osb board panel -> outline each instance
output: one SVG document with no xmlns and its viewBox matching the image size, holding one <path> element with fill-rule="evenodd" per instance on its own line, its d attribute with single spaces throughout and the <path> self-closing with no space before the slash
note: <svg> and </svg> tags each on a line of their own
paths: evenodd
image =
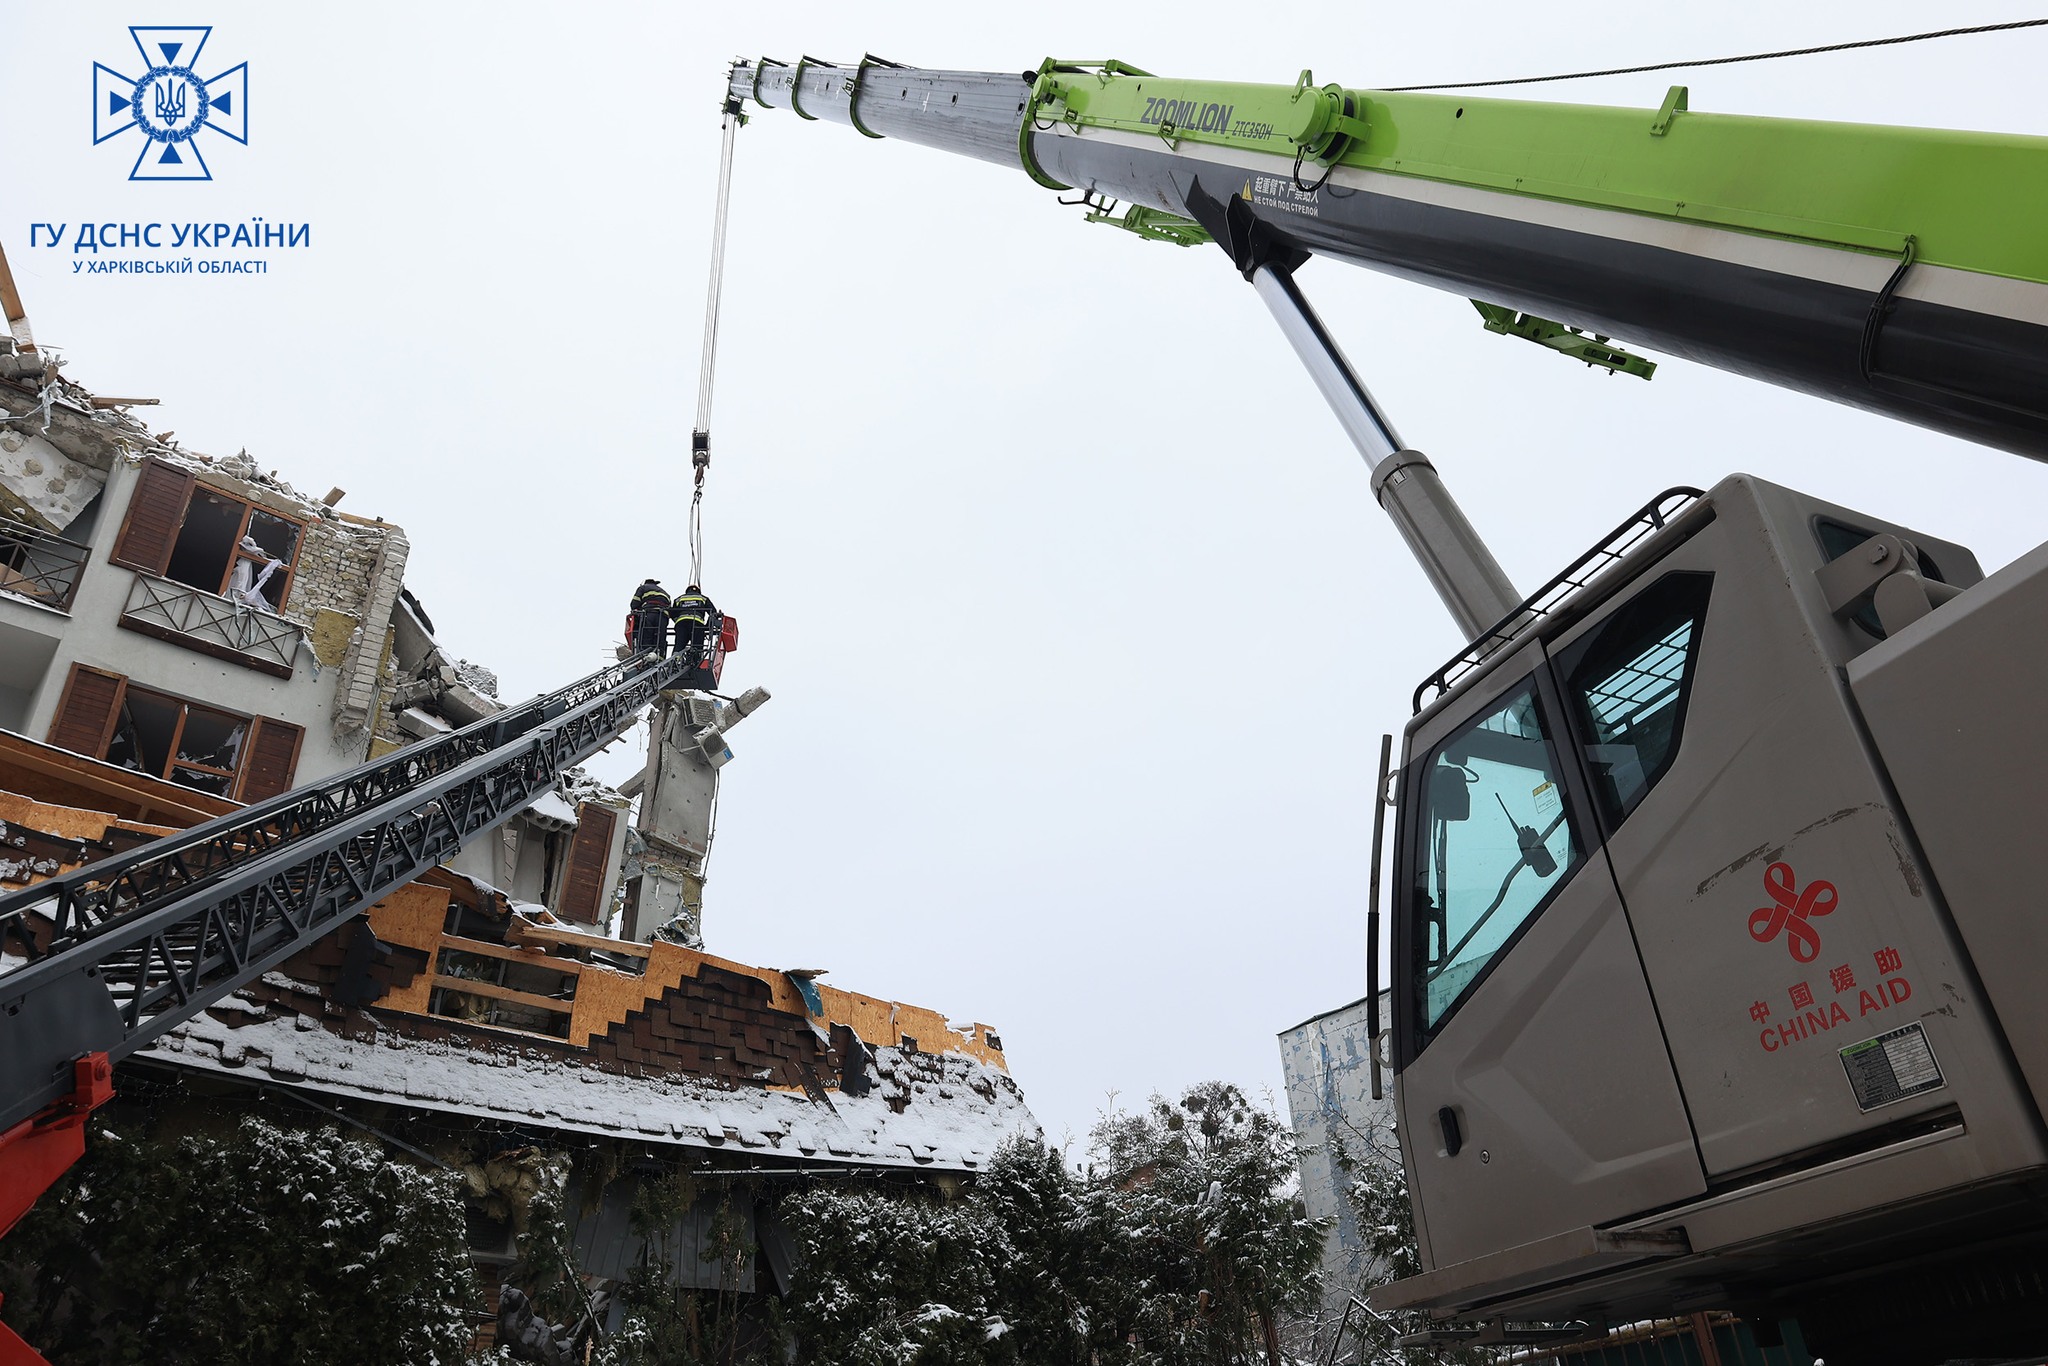
<svg viewBox="0 0 2048 1366">
<path fill-rule="evenodd" d="M 44 833 L 69 839 L 98 841 L 104 837 L 107 826 L 120 820 L 116 813 L 41 802 L 15 792 L 0 790 L 0 822 L 25 826 Z"/>
<path fill-rule="evenodd" d="M 648 959 L 643 975 L 633 976 L 606 967 L 586 967 L 580 980 L 570 1037 L 577 1046 L 587 1045 L 591 1038 L 626 1020 L 629 1015 L 647 1009 L 650 1003 L 687 978 L 695 979 L 706 961 L 744 973 L 756 973 L 753 969 L 714 958 L 694 950 L 658 940 L 647 945 Z"/>
<path fill-rule="evenodd" d="M 919 1048 L 930 1052 L 960 1052 L 1007 1071 L 1003 1053 L 985 1043 L 987 1030 L 977 1025 L 967 1036 L 952 1028 L 944 1015 L 930 1009 L 883 1000 L 816 982 L 824 1012 L 818 1025 L 846 1024 L 869 1046 L 899 1046 L 904 1034 L 917 1039 Z M 687 976 L 696 977 L 706 965 L 754 978 L 767 986 L 772 1009 L 812 1020 L 808 1005 L 784 972 L 755 967 L 657 940 L 651 946 L 648 970 L 638 993 L 616 987 L 606 994 L 604 1013 L 583 1010 L 580 990 L 578 1016 L 572 1027 L 571 1040 L 579 1043 L 623 1020 L 627 1012 L 645 1009 L 648 1003 Z M 583 990 L 589 988 L 592 978 L 586 973 Z"/>
<path fill-rule="evenodd" d="M 922 1007 L 879 999 L 816 982 L 827 1021 L 847 1024 L 870 1046 L 899 1046 L 905 1036 L 915 1039 L 921 1052 L 959 1052 L 1006 1071 L 1006 1062 L 1001 1051 L 986 1044 L 987 1028 L 978 1024 L 965 1033 L 954 1028 L 944 1014 Z"/>
<path fill-rule="evenodd" d="M 590 1042 L 590 1052 L 600 1067 L 634 1076 L 681 1074 L 713 1077 L 737 1085 L 801 1090 L 822 1101 L 829 1077 L 838 1074 L 842 1059 L 801 1017 L 770 1008 L 767 984 L 756 975 L 731 972 L 705 963 L 695 979 L 667 990 L 658 998 Z M 850 1040 L 849 1030 L 834 1031 L 833 1040 Z"/>
<path fill-rule="evenodd" d="M 829 1029 L 834 1023 L 849 1026 L 867 1045 L 897 1047 L 905 1035 L 916 1039 L 921 1051 L 962 1053 L 1007 1071 L 1002 1052 L 986 1044 L 986 1028 L 979 1025 L 966 1034 L 952 1028 L 943 1014 L 925 1008 L 905 1005 L 818 984 L 824 1017 L 812 1017 L 806 1002 L 785 973 L 751 966 L 662 941 L 647 944 L 648 964 L 642 976 L 566 958 L 549 958 L 546 965 L 579 978 L 570 1013 L 569 1044 L 582 1049 L 646 1014 L 666 995 L 711 974 L 727 973 L 756 982 L 770 1010 Z M 423 949 L 433 959 L 441 944 L 449 893 L 417 882 L 372 909 L 372 924 L 381 939 Z M 424 1014 L 432 984 L 426 977 L 378 1002 L 383 1007 Z M 421 899 L 415 910 L 390 909 L 392 903 L 409 894 Z M 506 949 L 500 955 L 542 961 L 524 950 Z"/>
<path fill-rule="evenodd" d="M 449 890 L 416 882 L 400 888 L 368 909 L 371 928 L 380 940 L 421 950 L 428 956 L 429 966 L 435 961 L 449 904 Z M 432 972 L 424 972 L 407 986 L 393 990 L 377 1003 L 380 1007 L 424 1014 L 433 987 Z"/>
</svg>

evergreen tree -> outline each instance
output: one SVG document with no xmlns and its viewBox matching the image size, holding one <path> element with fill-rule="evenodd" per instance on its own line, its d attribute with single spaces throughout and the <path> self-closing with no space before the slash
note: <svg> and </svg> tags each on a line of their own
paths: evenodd
<svg viewBox="0 0 2048 1366">
<path fill-rule="evenodd" d="M 1126 1305 L 1139 1341 L 1161 1361 L 1206 1366 L 1263 1358 L 1279 1366 L 1278 1323 L 1281 1313 L 1306 1308 L 1314 1302 L 1325 1226 L 1307 1215 L 1289 1190 L 1297 1174 L 1293 1134 L 1269 1111 L 1249 1104 L 1237 1087 L 1212 1081 L 1188 1089 L 1176 1103 L 1154 1096 L 1144 1112 L 1107 1117 L 1092 1134 L 1100 1173 L 1132 1251 L 1136 1275 L 1125 1279 Z"/>
<path fill-rule="evenodd" d="M 803 1262 L 788 1318 L 802 1345 L 803 1359 L 851 1366 L 973 1366 L 1015 1360 L 1004 1343 L 1009 1325 L 995 1311 L 995 1267 L 1011 1256 L 1002 1227 L 973 1205 L 943 1206 L 919 1199 L 894 1199 L 866 1191 L 815 1191 L 795 1199 L 787 1208 Z"/>
<path fill-rule="evenodd" d="M 457 1366 L 472 1337 L 466 1311 L 480 1300 L 465 1248 L 462 1198 L 456 1178 L 388 1160 L 382 1150 L 329 1127 L 308 1132 L 247 1118 L 230 1134 L 193 1134 L 163 1142 L 97 1127 L 84 1160 L 23 1219 L 4 1245 L 7 1320 L 51 1361 L 206 1366 Z"/>
<path fill-rule="evenodd" d="M 1121 1251 L 1115 1212 L 1103 1191 L 1088 1184 L 1065 1164 L 1060 1153 L 1034 1141 L 1014 1140 L 1001 1147 L 975 1187 L 971 1202 L 985 1220 L 1002 1230 L 1007 1254 L 995 1268 L 995 1292 L 1007 1332 L 1006 1348 L 1024 1363 L 1086 1362 L 1115 1351 L 1129 1325 L 1117 1311 L 1124 1295 L 1119 1284 L 1130 1269 Z"/>
<path fill-rule="evenodd" d="M 1288 1192 L 1296 1174 L 1293 1137 L 1273 1114 L 1248 1104 L 1236 1088 L 1210 1082 L 1171 1103 L 1156 1097 L 1142 1113 L 1107 1116 L 1094 1133 L 1095 1164 L 1082 1176 L 1037 1141 L 1014 1141 L 999 1151 L 966 1199 L 948 1206 L 865 1191 L 813 1191 L 784 1206 L 803 1257 L 788 1312 L 806 1360 L 874 1366 L 945 1362 L 947 1366 L 1218 1366 L 1251 1361 L 1272 1361 L 1279 1314 L 1312 1303 L 1324 1230 Z"/>
</svg>

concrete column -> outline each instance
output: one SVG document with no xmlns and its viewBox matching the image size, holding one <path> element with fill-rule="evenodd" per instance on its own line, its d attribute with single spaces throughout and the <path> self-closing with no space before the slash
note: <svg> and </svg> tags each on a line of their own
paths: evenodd
<svg viewBox="0 0 2048 1366">
<path fill-rule="evenodd" d="M 631 910 L 620 932 L 625 939 L 646 942 L 658 937 L 701 948 L 704 871 L 710 848 L 719 769 L 733 757 L 723 733 L 769 699 L 766 690 L 755 687 L 731 702 L 693 691 L 666 691 L 657 701 L 651 719 L 653 738 L 639 796 L 639 812 L 634 827 L 639 837 L 637 889 L 628 894 Z"/>
</svg>

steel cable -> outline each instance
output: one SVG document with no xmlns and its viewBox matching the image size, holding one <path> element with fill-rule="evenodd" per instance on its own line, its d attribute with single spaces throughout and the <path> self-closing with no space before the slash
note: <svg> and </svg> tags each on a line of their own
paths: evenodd
<svg viewBox="0 0 2048 1366">
<path fill-rule="evenodd" d="M 2048 26 L 2048 17 L 1938 30 L 1898 36 L 1734 56 L 1677 61 L 1540 76 L 1492 80 L 1377 87 L 1389 93 L 1467 89 L 1554 82 L 1695 67 L 1717 66 L 1904 44 L 1943 38 Z"/>
</svg>

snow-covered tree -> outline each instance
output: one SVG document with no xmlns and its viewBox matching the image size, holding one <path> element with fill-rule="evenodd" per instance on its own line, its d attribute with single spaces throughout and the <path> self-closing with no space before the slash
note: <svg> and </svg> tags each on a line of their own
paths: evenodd
<svg viewBox="0 0 2048 1366">
<path fill-rule="evenodd" d="M 1026 1363 L 1112 1360 L 1123 1341 L 1127 1315 L 1119 1312 L 1130 1267 L 1114 1209 L 1104 1190 L 1068 1168 L 1059 1152 L 1036 1142 L 1014 1141 L 1002 1146 L 976 1184 L 970 1203 L 993 1228 L 1005 1253 L 994 1269 L 998 1310 L 1008 1330 L 999 1342 L 1008 1359 Z"/>
<path fill-rule="evenodd" d="M 1007 1332 L 1007 1323 L 995 1310 L 995 1268 L 1010 1254 L 999 1225 L 973 1204 L 947 1206 L 916 1198 L 892 1198 L 872 1191 L 817 1191 L 796 1198 L 787 1210 L 803 1262 L 789 1316 L 807 1359 L 850 1366 L 907 1366 L 911 1363 L 973 1364 L 1014 1358 L 989 1355 Z"/>
<path fill-rule="evenodd" d="M 459 1366 L 471 1341 L 467 1312 L 481 1300 L 465 1249 L 463 1204 L 458 1178 L 391 1160 L 379 1147 L 325 1128 L 304 1131 L 245 1117 L 236 1129 L 158 1140 L 96 1126 L 86 1156 L 9 1236 L 0 1275 L 8 1321 L 51 1361 L 209 1366 Z"/>
<path fill-rule="evenodd" d="M 1312 1302 L 1324 1228 L 1307 1218 L 1290 1192 L 1295 1173 L 1293 1138 L 1278 1119 L 1229 1086 L 1211 1082 L 1172 1102 L 1155 1097 L 1146 1111 L 1108 1116 L 1095 1132 L 1093 1165 L 1082 1175 L 1038 1142 L 1015 1141 L 1001 1149 L 964 1200 L 948 1205 L 866 1191 L 812 1191 L 784 1207 L 803 1254 L 789 1312 L 806 1359 L 883 1366 L 944 1362 L 949 1366 L 1209 1366 L 1271 1360 L 1279 1314 Z"/>
<path fill-rule="evenodd" d="M 1129 1248 L 1134 1274 L 1125 1279 L 1135 1340 L 1155 1355 L 1132 1359 L 1179 1363 L 1231 1363 L 1262 1358 L 1279 1366 L 1277 1331 L 1280 1314 L 1314 1304 L 1325 1226 L 1308 1217 L 1291 1191 L 1297 1170 L 1293 1135 L 1270 1110 L 1250 1104 L 1236 1087 L 1212 1081 L 1190 1088 L 1175 1102 L 1154 1096 L 1145 1111 L 1107 1116 L 1092 1133 L 1096 1180 L 1104 1182 Z"/>
</svg>

